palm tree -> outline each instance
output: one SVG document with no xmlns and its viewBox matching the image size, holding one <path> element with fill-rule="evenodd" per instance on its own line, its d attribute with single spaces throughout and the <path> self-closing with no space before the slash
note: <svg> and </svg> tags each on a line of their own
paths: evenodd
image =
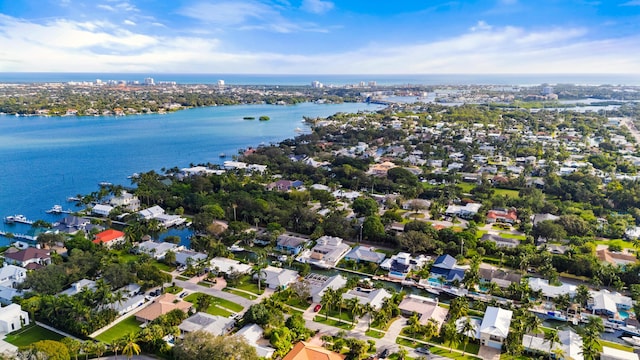
<svg viewBox="0 0 640 360">
<path fill-rule="evenodd" d="M 401 346 L 397 352 L 396 351 L 397 357 L 397 359 L 402 360 L 404 360 L 408 354 L 408 350 L 405 348 Z"/>
<path fill-rule="evenodd" d="M 579 284 L 576 289 L 575 302 L 581 306 L 581 307 L 585 307 L 587 303 L 591 297 L 591 295 L 587 286 L 583 284 Z"/>
<path fill-rule="evenodd" d="M 328 315 L 333 305 L 336 298 L 335 294 L 336 294 L 335 290 L 332 288 L 328 288 L 324 293 L 321 298 L 321 303 L 324 308 L 325 306 L 325 311 L 326 319 L 324 320 L 328 320 Z"/>
<path fill-rule="evenodd" d="M 466 297 L 457 297 L 451 301 L 449 312 L 450 319 L 456 320 L 462 317 L 467 315 L 469 308 L 469 303 Z"/>
<path fill-rule="evenodd" d="M 137 343 L 137 339 L 136 334 L 130 331 L 123 339 L 123 345 L 122 352 L 129 360 L 134 354 L 139 355 L 141 350 L 139 345 Z"/>
<path fill-rule="evenodd" d="M 554 346 L 554 345 L 559 343 L 561 341 L 560 340 L 557 329 L 552 329 L 549 331 L 544 333 L 544 340 L 549 342 L 549 352 L 550 354 L 554 351 L 552 350 Z"/>
<path fill-rule="evenodd" d="M 117 357 L 118 351 L 122 349 L 122 344 L 121 339 L 114 339 L 110 342 L 109 347 L 112 352 L 114 352 L 114 358 L 117 359 Z"/>
<path fill-rule="evenodd" d="M 78 354 L 80 351 L 82 347 L 82 343 L 79 341 L 75 339 L 67 337 L 66 337 L 61 340 L 61 341 L 67 348 L 69 352 L 70 355 L 74 356 L 75 360 L 79 359 L 78 358 Z"/>
<path fill-rule="evenodd" d="M 347 300 L 347 307 L 349 310 L 352 316 L 352 325 L 354 325 L 357 317 L 361 312 L 361 307 L 359 301 L 355 298 L 351 298 Z"/>
<path fill-rule="evenodd" d="M 534 334 L 539 333 L 541 330 L 542 323 L 541 319 L 537 316 L 529 312 L 527 312 L 527 316 L 524 322 L 525 322 L 524 326 L 525 332 L 530 332 Z M 531 349 L 531 345 L 533 340 L 533 336 L 530 337 L 529 349 Z"/>
<path fill-rule="evenodd" d="M 462 327 L 461 331 L 464 337 L 463 342 L 464 340 L 463 356 L 464 356 L 466 352 L 466 348 L 471 337 L 475 338 L 476 332 L 476 328 L 474 323 L 472 322 L 470 317 L 466 317 L 462 325 Z"/>
<path fill-rule="evenodd" d="M 441 333 L 441 337 L 443 338 L 444 342 L 448 344 L 450 348 L 450 353 L 452 352 L 452 348 L 458 344 L 460 340 L 459 338 L 459 334 L 456 327 L 455 322 L 447 322 L 442 326 Z"/>
<path fill-rule="evenodd" d="M 564 359 L 566 355 L 565 351 L 561 348 L 559 347 L 555 349 L 551 352 L 554 355 L 555 359 Z"/>
<path fill-rule="evenodd" d="M 265 274 L 264 270 L 267 266 L 265 262 L 260 262 L 256 264 L 255 264 L 252 269 L 252 275 L 256 277 L 257 277 L 258 292 L 260 292 L 261 288 L 261 283 L 263 276 L 266 278 L 266 274 Z"/>
<path fill-rule="evenodd" d="M 596 316 L 590 316 L 587 321 L 584 327 L 582 332 L 583 340 L 583 346 L 582 351 L 583 357 L 587 360 L 593 360 L 597 359 L 599 355 L 600 343 L 599 339 L 600 339 L 601 334 L 604 330 L 604 326 L 603 322 L 601 318 Z"/>
<path fill-rule="evenodd" d="M 368 316 L 368 326 L 367 331 L 369 331 L 371 327 L 371 320 L 373 316 L 373 315 L 376 311 L 376 309 L 369 303 L 365 303 L 362 309 L 364 314 Z"/>
<path fill-rule="evenodd" d="M 94 346 L 93 350 L 96 356 L 96 357 L 100 358 L 106 351 L 106 345 L 102 342 L 97 342 L 93 344 L 95 345 Z"/>
</svg>

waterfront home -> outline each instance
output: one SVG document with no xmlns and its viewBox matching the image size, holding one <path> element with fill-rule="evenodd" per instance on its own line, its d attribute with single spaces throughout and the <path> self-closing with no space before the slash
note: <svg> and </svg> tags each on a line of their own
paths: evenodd
<svg viewBox="0 0 640 360">
<path fill-rule="evenodd" d="M 57 231 L 68 234 L 73 235 L 80 231 L 89 232 L 94 229 L 104 230 L 103 226 L 91 224 L 90 219 L 76 216 L 68 215 L 59 222 L 53 226 L 52 230 Z"/>
<path fill-rule="evenodd" d="M 237 272 L 243 274 L 248 274 L 251 270 L 251 265 L 243 264 L 238 261 L 222 257 L 216 257 L 210 260 L 211 271 L 218 273 L 229 274 L 233 272 Z"/>
<path fill-rule="evenodd" d="M 591 290 L 589 292 L 591 296 L 587 302 L 587 309 L 591 311 L 594 314 L 601 314 L 614 317 L 615 319 L 619 314 L 619 310 L 625 311 L 633 308 L 633 303 L 631 298 L 616 292 L 611 292 L 607 290 L 603 290 L 595 291 Z"/>
<path fill-rule="evenodd" d="M 534 291 L 541 291 L 542 295 L 548 300 L 555 298 L 560 295 L 564 294 L 568 294 L 572 299 L 576 293 L 576 287 L 577 286 L 563 283 L 559 286 L 550 285 L 548 280 L 544 279 L 531 277 L 528 280 L 530 288 Z"/>
<path fill-rule="evenodd" d="M 93 242 L 99 245 L 103 245 L 109 248 L 117 244 L 121 244 L 125 242 L 125 234 L 124 232 L 112 229 L 108 229 L 95 235 Z"/>
<path fill-rule="evenodd" d="M 10 248 L 4 253 L 5 263 L 15 265 L 31 270 L 38 269 L 50 264 L 51 262 L 50 250 L 42 249 L 38 249 L 31 247 L 22 250 L 18 250 L 14 248 Z"/>
<path fill-rule="evenodd" d="M 142 219 L 146 220 L 150 220 L 156 217 L 165 213 L 165 210 L 161 207 L 157 205 L 156 205 L 149 208 L 139 211 L 138 214 Z"/>
<path fill-rule="evenodd" d="M 461 281 L 464 277 L 465 269 L 457 266 L 457 260 L 451 256 L 447 254 L 443 254 L 436 259 L 432 265 L 430 271 L 431 276 L 436 278 L 441 279 L 448 283 L 455 281 Z"/>
<path fill-rule="evenodd" d="M 309 343 L 303 341 L 299 341 L 293 348 L 282 360 L 344 360 L 347 356 L 326 349 L 320 346 L 314 346 Z"/>
<path fill-rule="evenodd" d="M 231 331 L 235 323 L 235 320 L 221 316 L 208 314 L 202 312 L 198 312 L 183 321 L 178 327 L 180 330 L 182 335 L 197 331 L 203 331 L 216 336 L 221 336 L 225 335 Z"/>
<path fill-rule="evenodd" d="M 91 214 L 104 217 L 108 217 L 111 212 L 115 208 L 109 205 L 99 204 L 95 204 L 91 210 Z"/>
<path fill-rule="evenodd" d="M 352 249 L 345 257 L 346 260 L 351 260 L 357 263 L 362 262 L 369 262 L 379 264 L 384 261 L 386 256 L 384 253 L 376 252 L 374 247 L 360 245 Z"/>
<path fill-rule="evenodd" d="M 634 352 L 626 351 L 618 349 L 605 346 L 602 346 L 602 350 L 600 356 L 600 360 L 640 360 L 640 355 Z"/>
<path fill-rule="evenodd" d="M 487 346 L 498 349 L 500 350 L 509 333 L 511 320 L 513 315 L 512 311 L 490 306 L 486 310 L 479 329 L 480 342 L 482 346 Z"/>
<path fill-rule="evenodd" d="M 486 233 L 488 234 L 484 234 L 481 238 L 481 241 L 489 241 L 495 243 L 497 247 L 509 248 L 513 248 L 517 247 L 520 243 L 520 241 L 516 239 L 510 238 L 506 238 L 499 235 L 490 234 Z"/>
<path fill-rule="evenodd" d="M 129 211 L 138 211 L 140 205 L 140 201 L 137 196 L 127 192 L 123 191 L 119 196 L 115 196 L 109 200 L 109 204 L 115 207 L 120 207 L 124 208 Z"/>
<path fill-rule="evenodd" d="M 444 323 L 449 310 L 438 305 L 438 299 L 433 299 L 412 294 L 408 294 L 398 306 L 403 316 L 409 317 L 416 313 L 419 317 L 419 322 L 423 325 L 427 324 L 429 320 L 433 320 L 437 324 L 438 330 Z"/>
<path fill-rule="evenodd" d="M 495 283 L 499 288 L 505 289 L 509 287 L 512 283 L 520 283 L 522 276 L 512 271 L 507 271 L 487 264 L 481 263 L 479 267 L 478 273 L 481 286 L 490 283 Z"/>
<path fill-rule="evenodd" d="M 508 209 L 493 209 L 488 211 L 486 218 L 486 223 L 506 223 L 513 224 L 518 221 L 517 212 L 515 208 Z"/>
<path fill-rule="evenodd" d="M 177 245 L 172 243 L 166 242 L 156 242 L 149 240 L 139 244 L 137 248 L 138 252 L 146 254 L 158 260 L 162 260 L 168 251 L 176 251 L 180 249 Z"/>
<path fill-rule="evenodd" d="M 457 205 L 449 205 L 445 211 L 446 216 L 452 217 L 454 216 L 465 219 L 472 219 L 478 212 L 483 205 L 479 203 L 468 203 L 463 206 Z"/>
<path fill-rule="evenodd" d="M 392 295 L 384 289 L 371 289 L 357 288 L 348 291 L 342 295 L 343 300 L 348 300 L 353 298 L 357 299 L 358 303 L 362 305 L 370 304 L 373 309 L 378 310 L 383 306 L 384 300 L 392 297 Z"/>
<path fill-rule="evenodd" d="M 351 248 L 347 244 L 343 243 L 343 239 L 337 237 L 333 237 L 325 235 L 316 240 L 316 244 L 312 249 L 309 257 L 305 262 L 324 268 L 332 268 L 344 257 Z"/>
<path fill-rule="evenodd" d="M 298 277 L 298 272 L 293 270 L 284 269 L 271 266 L 268 266 L 260 272 L 260 279 L 265 283 L 268 288 L 278 290 L 285 289 L 291 284 L 297 281 Z M 254 274 L 254 279 L 258 279 L 258 274 Z"/>
<path fill-rule="evenodd" d="M 233 161 L 224 161 L 223 164 L 223 168 L 227 170 L 231 170 L 246 169 L 248 164 L 243 162 Z"/>
<path fill-rule="evenodd" d="M 29 325 L 29 316 L 27 312 L 22 310 L 20 305 L 16 304 L 11 304 L 0 308 L 0 334 L 5 334 L 13 332 L 19 330 L 24 326 Z"/>
<path fill-rule="evenodd" d="M 299 180 L 294 180 L 296 181 L 282 179 L 275 182 L 273 182 L 267 185 L 267 189 L 271 191 L 275 190 L 278 191 L 286 191 L 294 189 L 298 189 L 302 187 L 303 186 L 303 182 Z"/>
<path fill-rule="evenodd" d="M 559 330 L 558 333 L 559 342 L 553 344 L 552 348 L 550 342 L 541 336 L 535 336 L 527 334 L 523 336 L 522 342 L 525 352 L 536 354 L 546 354 L 554 356 L 554 354 L 561 350 L 561 354 L 565 354 L 560 358 L 564 359 L 583 360 L 582 350 L 583 346 L 583 340 L 579 335 L 570 329 L 566 330 Z"/>
<path fill-rule="evenodd" d="M 67 289 L 59 293 L 59 295 L 66 295 L 70 296 L 75 295 L 81 292 L 86 289 L 89 290 L 93 290 L 97 287 L 95 281 L 87 279 L 82 279 L 72 284 L 71 284 L 70 288 Z"/>
<path fill-rule="evenodd" d="M 267 345 L 269 344 L 268 340 L 264 339 L 264 331 L 259 325 L 255 324 L 248 324 L 234 334 L 234 336 L 243 337 L 248 344 L 255 348 L 258 356 L 262 358 L 270 359 L 275 351 L 275 349 Z M 262 346 L 260 343 L 266 344 Z"/>
<path fill-rule="evenodd" d="M 190 176 L 188 177 L 199 175 L 222 175 L 225 171 L 223 170 L 211 169 L 204 166 L 195 166 L 193 167 L 180 169 L 181 175 L 184 176 Z"/>
<path fill-rule="evenodd" d="M 19 266 L 9 264 L 5 264 L 0 270 L 0 286 L 15 288 L 25 280 L 27 275 L 27 269 Z"/>
<path fill-rule="evenodd" d="M 308 285 L 311 297 L 314 303 L 320 303 L 324 294 L 326 290 L 330 288 L 336 290 L 345 286 L 347 282 L 346 278 L 341 275 L 335 275 L 331 277 L 313 273 L 311 273 L 305 277 L 304 282 Z"/>
<path fill-rule="evenodd" d="M 276 245 L 275 250 L 292 255 L 298 255 L 303 249 L 305 244 L 308 240 L 304 238 L 299 237 L 286 234 L 282 234 L 278 236 Z"/>
<path fill-rule="evenodd" d="M 183 300 L 175 295 L 170 293 L 165 293 L 154 300 L 152 304 L 139 311 L 135 314 L 137 322 L 148 323 L 165 314 L 173 310 L 178 309 L 186 313 L 192 308 L 192 304 Z"/>
<path fill-rule="evenodd" d="M 635 255 L 627 254 L 619 252 L 613 252 L 606 249 L 601 249 L 596 251 L 596 255 L 599 261 L 603 263 L 607 263 L 615 266 L 619 266 L 623 267 L 627 265 L 632 265 L 639 261 Z"/>
<path fill-rule="evenodd" d="M 387 276 L 398 279 L 405 279 L 408 274 L 411 270 L 418 269 L 424 266 L 430 258 L 421 255 L 415 258 L 413 258 L 410 253 L 402 252 L 394 255 L 390 258 L 386 259 L 380 264 L 380 268 L 389 271 Z"/>
<path fill-rule="evenodd" d="M 185 266 L 189 264 L 189 263 L 193 264 L 197 264 L 198 262 L 206 260 L 208 256 L 206 254 L 189 250 L 180 250 L 175 252 L 176 265 L 177 264 L 181 266 Z"/>
</svg>

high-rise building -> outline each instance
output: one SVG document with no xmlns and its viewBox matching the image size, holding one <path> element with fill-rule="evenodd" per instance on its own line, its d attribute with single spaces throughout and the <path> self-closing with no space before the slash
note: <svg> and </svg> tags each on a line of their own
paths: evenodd
<svg viewBox="0 0 640 360">
<path fill-rule="evenodd" d="M 145 85 L 149 85 L 150 86 L 155 85 L 154 79 L 150 77 L 148 77 L 144 79 L 144 83 Z"/>
<path fill-rule="evenodd" d="M 311 84 L 312 87 L 315 88 L 323 88 L 324 86 L 321 82 L 317 81 L 313 81 Z"/>
</svg>

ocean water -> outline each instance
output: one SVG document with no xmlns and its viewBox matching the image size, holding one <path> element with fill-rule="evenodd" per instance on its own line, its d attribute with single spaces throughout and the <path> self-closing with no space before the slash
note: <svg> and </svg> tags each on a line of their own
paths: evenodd
<svg viewBox="0 0 640 360">
<path fill-rule="evenodd" d="M 227 85 L 310 85 L 312 81 L 319 81 L 326 85 L 338 85 L 359 84 L 362 80 L 366 83 L 374 81 L 379 85 L 465 85 L 469 84 L 484 85 L 517 85 L 521 86 L 546 84 L 567 84 L 600 85 L 604 84 L 619 85 L 640 85 L 640 74 L 438 74 L 374 75 L 370 74 L 336 75 L 303 74 L 297 75 L 237 74 L 177 74 L 163 73 L 159 74 L 147 73 L 12 73 L 0 72 L 0 82 L 9 83 L 56 82 L 108 80 L 142 81 L 147 77 L 151 77 L 157 81 L 174 81 L 180 84 L 215 84 L 220 80 L 224 80 Z"/>
<path fill-rule="evenodd" d="M 198 163 L 221 163 L 228 160 L 242 148 L 275 142 L 294 137 L 299 133 L 295 130 L 310 131 L 302 121 L 303 116 L 328 116 L 338 112 L 356 112 L 360 110 L 379 110 L 380 106 L 361 103 L 329 104 L 302 103 L 294 106 L 248 105 L 196 108 L 163 115 L 156 114 L 119 117 L 28 117 L 0 116 L 0 217 L 21 213 L 31 220 L 42 219 L 53 222 L 62 216 L 44 213 L 57 203 L 68 209 L 75 209 L 72 204 L 66 202 L 67 197 L 97 191 L 99 182 L 103 181 L 130 186 L 128 175 L 177 166 L 181 168 Z M 0 230 L 16 233 L 27 233 L 29 226 L 18 224 L 10 225 L 1 223 Z M 267 114 L 272 120 L 262 122 L 256 119 Z M 0 237 L 0 246 L 7 244 L 8 239 Z M 246 116 L 255 116 L 256 120 L 242 120 Z M 220 153 L 228 154 L 226 159 L 219 158 Z"/>
</svg>

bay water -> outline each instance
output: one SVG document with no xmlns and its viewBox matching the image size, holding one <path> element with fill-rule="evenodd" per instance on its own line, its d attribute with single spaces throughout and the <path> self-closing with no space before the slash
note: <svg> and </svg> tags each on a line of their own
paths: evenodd
<svg viewBox="0 0 640 360">
<path fill-rule="evenodd" d="M 303 122 L 303 116 L 324 117 L 340 112 L 375 111 L 382 106 L 362 103 L 326 104 L 304 103 L 290 106 L 264 105 L 241 105 L 198 108 L 180 111 L 164 115 L 156 114 L 115 117 L 30 117 L 0 116 L 0 217 L 21 214 L 32 220 L 41 219 L 52 222 L 59 220 L 63 215 L 45 214 L 46 210 L 59 203 L 65 209 L 78 210 L 73 204 L 66 202 L 67 197 L 98 191 L 100 181 L 130 186 L 128 175 L 177 166 L 181 168 L 200 163 L 221 163 L 232 158 L 240 149 L 278 142 L 310 130 Z M 31 227 L 20 224 L 10 225 L 1 223 L 0 230 L 15 233 L 27 233 Z M 9 240 L 0 236 L 0 246 L 8 244 Z M 262 115 L 270 116 L 269 122 L 257 120 Z M 256 120 L 244 120 L 243 117 L 255 117 Z M 225 153 L 227 157 L 221 158 L 220 153 Z M 175 230 L 168 234 L 176 234 Z"/>
</svg>

